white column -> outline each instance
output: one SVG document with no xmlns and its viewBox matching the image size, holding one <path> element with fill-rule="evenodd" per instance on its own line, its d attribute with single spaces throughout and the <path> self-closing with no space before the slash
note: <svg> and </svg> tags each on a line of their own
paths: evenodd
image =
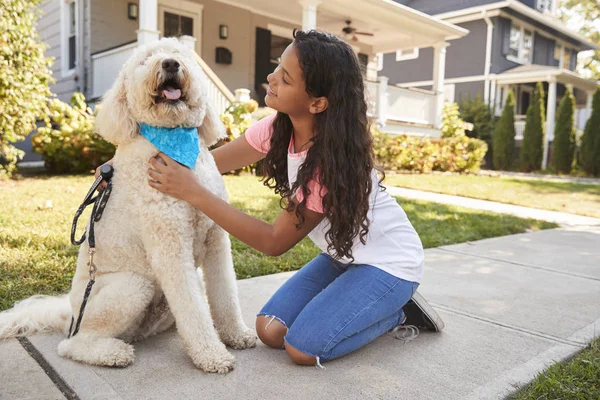
<svg viewBox="0 0 600 400">
<path fill-rule="evenodd" d="M 484 19 L 487 25 L 486 48 L 485 62 L 484 69 L 484 75 L 485 79 L 484 84 L 484 100 L 485 104 L 490 104 L 491 101 L 493 101 L 493 95 L 490 94 L 490 85 L 492 84 L 489 79 L 489 76 L 491 68 L 491 55 L 493 34 L 493 30 L 494 26 L 490 19 L 486 14 L 486 11 L 483 11 Z"/>
<path fill-rule="evenodd" d="M 485 103 L 491 108 L 495 108 L 497 102 L 496 97 L 496 86 L 497 88 L 496 80 L 491 80 L 490 83 L 490 99 L 489 103 Z"/>
<path fill-rule="evenodd" d="M 543 152 L 542 169 L 546 169 L 548 162 L 548 157 L 549 143 L 554 137 L 555 118 L 556 106 L 556 93 L 557 85 L 556 78 L 552 77 L 549 81 L 548 100 L 547 108 L 546 125 L 546 133 L 544 143 Z"/>
<path fill-rule="evenodd" d="M 376 98 L 376 110 L 377 122 L 378 126 L 382 127 L 386 125 L 387 119 L 387 109 L 388 105 L 387 96 L 387 89 L 389 78 L 381 76 L 377 78 L 378 82 Z"/>
<path fill-rule="evenodd" d="M 586 111 L 584 126 L 588 119 L 591 117 L 592 113 L 592 109 L 594 92 L 590 91 L 591 92 L 587 92 Z"/>
<path fill-rule="evenodd" d="M 157 0 L 140 0 L 139 5 L 139 29 L 136 31 L 137 35 L 138 45 L 143 45 L 153 41 L 159 40 L 159 35 L 160 33 L 157 28 L 157 6 L 158 8 Z"/>
<path fill-rule="evenodd" d="M 250 101 L 250 90 L 243 88 L 239 88 L 234 90 L 236 101 L 245 103 Z"/>
<path fill-rule="evenodd" d="M 299 2 L 303 6 L 303 11 L 302 30 L 309 30 L 317 28 L 317 9 L 318 5 L 323 1 L 320 0 L 303 0 Z"/>
<path fill-rule="evenodd" d="M 442 42 L 437 44 L 433 48 L 434 53 L 433 72 L 433 90 L 436 96 L 434 104 L 433 117 L 434 125 L 437 129 L 441 127 L 442 119 L 442 114 L 444 102 L 444 87 L 445 71 L 446 49 L 450 43 Z"/>
</svg>

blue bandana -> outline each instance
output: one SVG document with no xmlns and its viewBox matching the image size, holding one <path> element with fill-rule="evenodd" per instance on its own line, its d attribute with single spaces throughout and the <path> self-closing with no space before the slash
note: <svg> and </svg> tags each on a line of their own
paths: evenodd
<svg viewBox="0 0 600 400">
<path fill-rule="evenodd" d="M 200 152 L 199 147 L 198 131 L 196 127 L 189 128 L 179 127 L 171 128 L 151 126 L 142 122 L 139 126 L 141 135 L 153 144 L 157 149 L 176 161 L 192 169 L 195 165 Z"/>
</svg>

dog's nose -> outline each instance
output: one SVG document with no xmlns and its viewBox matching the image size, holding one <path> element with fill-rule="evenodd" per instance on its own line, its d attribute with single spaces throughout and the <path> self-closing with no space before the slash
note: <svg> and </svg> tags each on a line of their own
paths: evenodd
<svg viewBox="0 0 600 400">
<path fill-rule="evenodd" d="M 162 68 L 167 72 L 173 73 L 178 71 L 180 67 L 180 66 L 179 62 L 174 59 L 165 59 L 162 63 Z"/>
</svg>

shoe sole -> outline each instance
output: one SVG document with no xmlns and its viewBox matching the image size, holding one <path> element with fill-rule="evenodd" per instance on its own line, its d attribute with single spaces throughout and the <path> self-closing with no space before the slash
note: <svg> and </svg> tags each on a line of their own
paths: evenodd
<svg viewBox="0 0 600 400">
<path fill-rule="evenodd" d="M 405 310 L 405 314 L 407 318 L 405 324 L 408 325 L 414 325 L 420 328 L 428 329 L 437 332 L 444 330 L 445 324 L 441 318 L 418 291 L 416 291 L 411 299 L 403 308 Z"/>
</svg>

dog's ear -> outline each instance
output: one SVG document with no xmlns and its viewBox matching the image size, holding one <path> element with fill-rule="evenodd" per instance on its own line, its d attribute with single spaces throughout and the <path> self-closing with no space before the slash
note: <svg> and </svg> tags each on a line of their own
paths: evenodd
<svg viewBox="0 0 600 400">
<path fill-rule="evenodd" d="M 122 70 L 116 81 L 111 88 L 104 96 L 99 106 L 99 110 L 95 122 L 96 131 L 106 140 L 116 145 L 124 144 L 137 136 L 137 126 L 127 106 L 124 74 Z"/>
<path fill-rule="evenodd" d="M 217 143 L 218 141 L 227 137 L 226 131 L 224 126 L 219 117 L 211 106 L 207 104 L 206 109 L 206 114 L 202 124 L 198 127 L 198 131 L 199 135 L 203 140 L 206 146 L 210 147 Z"/>
</svg>

